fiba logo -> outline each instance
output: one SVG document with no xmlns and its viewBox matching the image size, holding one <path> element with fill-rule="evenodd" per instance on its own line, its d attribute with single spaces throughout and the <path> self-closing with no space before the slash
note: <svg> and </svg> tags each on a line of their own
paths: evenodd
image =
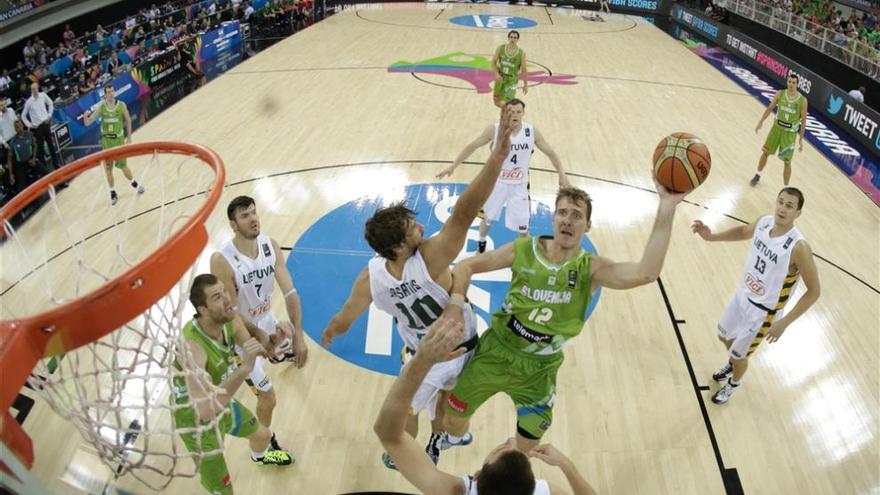
<svg viewBox="0 0 880 495">
<path fill-rule="evenodd" d="M 410 185 L 400 190 L 358 199 L 347 203 L 328 213 L 307 229 L 297 242 L 288 258 L 287 267 L 292 274 L 302 301 L 304 330 L 316 342 L 321 342 L 321 333 L 335 313 L 341 309 L 356 278 L 375 254 L 363 238 L 364 224 L 376 209 L 402 199 L 407 207 L 416 211 L 416 221 L 424 225 L 426 239 L 436 234 L 451 214 L 454 204 L 466 185 L 443 183 Z M 352 324 L 349 332 L 335 339 L 328 351 L 355 365 L 390 375 L 398 375 L 403 342 L 395 330 L 393 317 L 372 306 Z M 511 279 L 510 269 L 474 275 L 468 294 L 477 315 L 478 332 L 482 333 L 488 326 L 492 313 L 500 308 Z M 546 205 L 532 201 L 531 231 L 533 235 L 552 235 L 552 209 Z M 514 241 L 516 234 L 506 229 L 501 221 L 493 229 L 488 240 L 488 249 Z M 456 261 L 475 254 L 479 219 L 469 229 L 467 243 Z M 581 245 L 587 252 L 596 253 L 594 245 L 585 237 Z M 600 297 L 596 292 L 587 310 L 587 315 L 593 311 Z"/>
</svg>

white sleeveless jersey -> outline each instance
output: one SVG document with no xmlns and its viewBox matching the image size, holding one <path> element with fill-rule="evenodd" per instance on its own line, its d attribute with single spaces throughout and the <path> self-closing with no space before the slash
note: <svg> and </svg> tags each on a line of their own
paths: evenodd
<svg viewBox="0 0 880 495">
<path fill-rule="evenodd" d="M 275 271 L 276 255 L 270 238 L 263 234 L 257 236 L 258 253 L 255 259 L 249 257 L 239 252 L 231 240 L 221 247 L 220 251 L 233 270 L 237 293 L 237 311 L 252 323 L 271 335 L 275 333 L 275 327 L 276 321 L 271 312 L 270 303 L 275 284 Z"/>
<path fill-rule="evenodd" d="M 758 219 L 743 271 L 741 289 L 753 303 L 757 303 L 771 310 L 776 309 L 777 304 L 786 302 L 781 299 L 780 294 L 785 287 L 785 300 L 794 290 L 794 284 L 796 279 L 787 281 L 792 253 L 797 242 L 805 238 L 795 226 L 784 234 L 775 238 L 770 238 L 770 232 L 774 224 L 773 216 L 766 216 Z"/>
<path fill-rule="evenodd" d="M 386 259 L 377 256 L 371 259 L 368 266 L 371 292 L 373 303 L 381 310 L 395 317 L 398 332 L 407 347 L 412 350 L 417 350 L 419 341 L 427 332 L 429 326 L 441 315 L 449 300 L 449 293 L 431 278 L 424 260 L 420 252 L 417 250 L 405 263 L 402 278 L 399 280 L 389 273 L 386 266 Z M 476 334 L 474 328 L 465 329 L 465 337 L 467 341 Z"/>
<path fill-rule="evenodd" d="M 511 137 L 511 149 L 502 166 L 502 169 L 497 182 L 513 184 L 526 184 L 528 181 L 528 174 L 531 156 L 534 152 L 535 148 L 535 140 L 534 129 L 532 125 L 522 121 L 519 133 Z M 495 123 L 495 131 L 491 147 L 493 150 L 498 138 L 499 124 Z"/>
<path fill-rule="evenodd" d="M 549 495 L 551 494 L 549 485 L 547 481 L 542 479 L 535 479 L 535 487 L 533 491 L 533 495 Z M 477 481 L 469 476 L 462 476 L 465 489 L 465 495 L 478 495 L 477 485 Z"/>
</svg>

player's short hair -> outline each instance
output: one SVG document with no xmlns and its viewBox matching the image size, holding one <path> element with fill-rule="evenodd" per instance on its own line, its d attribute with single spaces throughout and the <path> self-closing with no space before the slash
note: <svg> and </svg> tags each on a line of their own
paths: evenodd
<svg viewBox="0 0 880 495">
<path fill-rule="evenodd" d="M 392 261 L 397 259 L 393 249 L 405 241 L 409 222 L 415 218 L 415 212 L 405 207 L 403 202 L 397 202 L 387 207 L 378 209 L 366 222 L 364 236 L 371 248 L 382 257 Z"/>
<path fill-rule="evenodd" d="M 796 188 L 788 186 L 781 189 L 777 197 L 783 193 L 786 193 L 790 195 L 795 196 L 798 200 L 798 204 L 797 209 L 799 212 L 802 208 L 804 203 L 804 197 L 803 192 Z"/>
<path fill-rule="evenodd" d="M 521 100 L 517 98 L 512 98 L 505 103 L 505 106 L 522 105 L 523 109 L 524 110 L 526 106 L 524 102 Z"/>
<path fill-rule="evenodd" d="M 108 89 L 112 91 L 113 91 L 113 87 L 112 84 L 108 83 L 103 86 L 102 90 L 106 92 Z"/>
<path fill-rule="evenodd" d="M 798 83 L 799 81 L 799 77 L 796 73 L 792 72 L 791 71 L 788 75 L 788 79 L 795 79 Z"/>
<path fill-rule="evenodd" d="M 518 40 L 520 37 L 520 33 L 516 30 L 510 30 L 507 36 L 509 37 L 512 34 L 516 34 Z"/>
<path fill-rule="evenodd" d="M 574 187 L 563 187 L 558 191 L 555 202 L 555 206 L 558 207 L 559 201 L 563 198 L 567 198 L 574 202 L 576 205 L 584 204 L 586 208 L 586 220 L 590 221 L 592 210 L 592 200 L 588 193 L 587 193 L 581 189 Z"/>
<path fill-rule="evenodd" d="M 218 283 L 219 279 L 211 273 L 197 275 L 194 279 L 190 290 L 189 299 L 190 302 L 196 310 L 198 316 L 198 307 L 207 307 L 207 297 L 205 291 L 205 289 Z"/>
<path fill-rule="evenodd" d="M 236 213 L 238 209 L 246 209 L 255 204 L 255 200 L 248 196 L 243 195 L 235 198 L 230 202 L 227 208 L 227 216 L 229 220 L 234 220 Z"/>
<path fill-rule="evenodd" d="M 531 495 L 535 487 L 535 478 L 528 457 L 523 453 L 517 450 L 511 450 L 503 453 L 491 463 L 483 464 L 477 479 L 477 490 L 480 495 Z"/>
</svg>

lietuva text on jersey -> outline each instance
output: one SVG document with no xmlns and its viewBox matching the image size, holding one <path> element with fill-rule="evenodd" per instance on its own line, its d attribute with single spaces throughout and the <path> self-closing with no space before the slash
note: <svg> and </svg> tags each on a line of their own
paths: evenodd
<svg viewBox="0 0 880 495">
<path fill-rule="evenodd" d="M 533 289 L 524 285 L 521 289 L 521 294 L 525 297 L 537 302 L 541 302 L 551 304 L 568 304 L 572 299 L 572 295 L 570 291 L 558 291 L 546 289 Z"/>
<path fill-rule="evenodd" d="M 407 282 L 404 282 L 398 286 L 389 288 L 389 294 L 391 298 L 403 299 L 409 296 L 417 293 L 423 289 L 420 286 L 415 279 Z"/>
<path fill-rule="evenodd" d="M 275 267 L 270 265 L 266 267 L 254 270 L 247 273 L 242 273 L 242 285 L 251 283 L 255 279 L 261 279 L 267 277 L 273 277 L 275 273 Z"/>
<path fill-rule="evenodd" d="M 759 253 L 775 264 L 778 262 L 778 258 L 777 254 L 770 249 L 770 247 L 765 244 L 758 238 L 754 238 L 754 244 Z"/>
<path fill-rule="evenodd" d="M 530 150 L 530 147 L 528 142 L 524 143 L 512 143 L 510 146 L 511 151 L 515 151 Z"/>
</svg>

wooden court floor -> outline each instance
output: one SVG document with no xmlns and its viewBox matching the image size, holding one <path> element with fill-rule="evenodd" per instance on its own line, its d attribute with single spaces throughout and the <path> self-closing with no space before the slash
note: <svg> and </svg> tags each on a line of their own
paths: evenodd
<svg viewBox="0 0 880 495">
<path fill-rule="evenodd" d="M 450 23 L 452 17 L 491 14 L 531 18 L 537 25 L 520 29 L 523 50 L 543 75 L 572 76 L 535 85 L 526 96 L 526 121 L 534 124 L 560 156 L 574 183 L 595 198 L 590 239 L 601 254 L 619 260 L 640 258 L 658 204 L 649 173 L 652 148 L 667 133 L 686 130 L 703 138 L 712 152 L 713 166 L 710 178 L 679 207 L 661 282 L 626 292 L 605 291 L 584 332 L 567 346 L 554 422 L 545 439 L 568 453 L 600 494 L 725 494 L 724 476 L 737 475 L 746 494 L 880 494 L 880 455 L 878 451 L 880 287 L 880 210 L 809 144 L 795 156 L 792 185 L 802 188 L 807 199 L 798 224 L 815 251 L 823 290 L 820 300 L 773 345 L 764 344 L 753 358 L 742 389 L 723 407 L 708 400 L 717 387 L 709 375 L 727 359 L 715 336 L 716 323 L 735 288 L 748 244 L 705 243 L 688 230 L 697 218 L 719 230 L 769 214 L 782 183 L 780 162 L 772 157 L 759 187 L 748 187 L 765 134 L 752 132 L 764 105 L 653 25 L 615 14 L 600 24 L 559 9 L 486 5 L 400 4 L 344 11 L 279 43 L 195 92 L 139 129 L 133 140 L 187 140 L 207 145 L 225 158 L 229 185 L 209 224 L 211 252 L 231 237 L 224 214 L 227 201 L 241 193 L 256 197 L 264 231 L 288 248 L 327 213 L 360 197 L 385 197 L 408 184 L 427 183 L 497 116 L 489 93 L 480 93 L 466 80 L 441 74 L 389 69 L 448 56 L 460 61 L 489 56 L 505 40 L 506 30 L 479 29 Z M 237 493 L 327 494 L 366 491 L 414 492 L 411 484 L 380 464 L 381 447 L 370 428 L 393 378 L 349 363 L 310 341 L 310 362 L 302 371 L 282 364 L 270 369 L 279 399 L 272 428 L 298 458 L 290 469 L 255 468 L 247 459 L 247 442 L 230 439 L 226 454 Z M 87 445 L 57 446 L 57 439 L 76 431 L 38 401 L 25 426 L 36 442 L 35 474 L 55 493 L 99 493 L 112 473 L 96 462 Z M 513 409 L 507 399 L 497 395 L 473 417 L 474 444 L 442 454 L 440 468 L 460 475 L 475 472 L 486 453 L 513 433 Z M 533 200 L 552 205 L 557 181 L 546 155 L 534 154 L 531 187 Z M 447 181 L 467 183 L 488 151 L 482 148 Z M 198 481 L 183 479 L 173 482 L 167 493 L 199 493 Z M 559 470 L 536 464 L 536 474 L 567 487 Z M 11 251 L 2 247 L 3 284 L 11 284 Z M 305 305 L 305 326 L 318 333 L 327 322 L 308 316 L 315 306 Z M 316 281 L 293 277 L 304 300 Z M 129 492 L 150 493 L 125 477 L 116 486 Z M 99 187 L 101 176 L 91 172 L 76 180 Z M 237 397 L 252 408 L 256 400 L 243 386 Z M 144 205 L 160 200 L 149 182 Z M 343 299 L 318 298 L 335 311 Z M 61 193 L 70 205 L 82 201 L 75 194 Z M 280 297 L 275 297 L 275 314 L 284 314 Z M 131 160 L 136 174 L 144 162 Z M 325 276 L 338 276 L 329 264 Z"/>
</svg>

